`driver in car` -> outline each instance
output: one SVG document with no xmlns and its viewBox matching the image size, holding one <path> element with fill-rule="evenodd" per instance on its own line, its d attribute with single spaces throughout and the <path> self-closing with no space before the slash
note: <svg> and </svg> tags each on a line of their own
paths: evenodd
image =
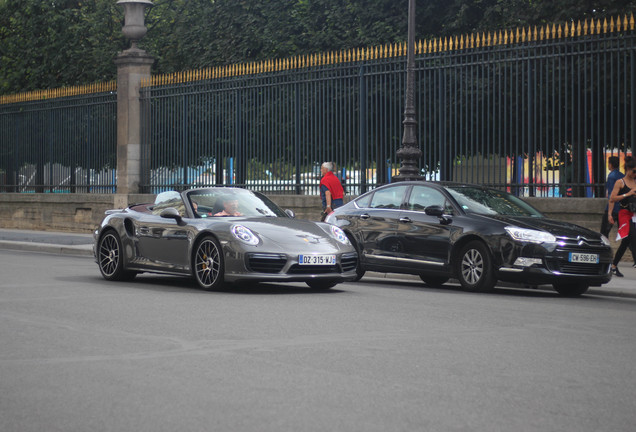
<svg viewBox="0 0 636 432">
<path fill-rule="evenodd" d="M 238 199 L 231 197 L 222 197 L 223 210 L 214 214 L 214 216 L 243 216 L 243 214 L 238 211 Z"/>
</svg>

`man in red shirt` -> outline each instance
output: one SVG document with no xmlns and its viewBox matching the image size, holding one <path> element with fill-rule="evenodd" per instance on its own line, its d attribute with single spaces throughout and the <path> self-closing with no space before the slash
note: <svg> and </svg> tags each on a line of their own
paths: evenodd
<svg viewBox="0 0 636 432">
<path fill-rule="evenodd" d="M 322 177 L 320 183 L 320 193 L 323 209 L 323 217 L 331 213 L 335 209 L 343 205 L 344 190 L 339 180 L 333 172 L 334 166 L 332 162 L 324 162 L 321 166 L 321 171 Z"/>
</svg>

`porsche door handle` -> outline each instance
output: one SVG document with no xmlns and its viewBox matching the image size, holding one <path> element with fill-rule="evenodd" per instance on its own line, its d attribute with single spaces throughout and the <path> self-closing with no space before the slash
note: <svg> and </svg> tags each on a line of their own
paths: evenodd
<svg viewBox="0 0 636 432">
<path fill-rule="evenodd" d="M 370 215 L 365 213 L 366 214 L 362 214 L 361 213 L 360 218 L 365 220 L 370 218 Z"/>
<path fill-rule="evenodd" d="M 406 217 L 401 217 L 399 220 L 399 222 L 404 223 L 412 223 L 412 220 L 410 218 Z"/>
</svg>

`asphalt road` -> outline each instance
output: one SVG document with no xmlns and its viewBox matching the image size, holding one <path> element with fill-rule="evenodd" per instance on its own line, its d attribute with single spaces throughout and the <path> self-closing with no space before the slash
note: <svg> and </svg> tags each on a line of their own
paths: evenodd
<svg viewBox="0 0 636 432">
<path fill-rule="evenodd" d="M 95 263 L 88 257 L 0 250 L 0 430 L 4 432 L 55 431 L 398 431 L 633 431 L 636 420 L 636 296 L 591 294 L 575 299 L 563 298 L 550 291 L 498 289 L 492 294 L 471 294 L 453 287 L 432 289 L 416 281 L 366 278 L 360 283 L 342 284 L 327 292 L 314 291 L 301 284 L 273 284 L 215 292 L 201 291 L 188 279 L 143 275 L 129 283 L 104 282 Z"/>
</svg>

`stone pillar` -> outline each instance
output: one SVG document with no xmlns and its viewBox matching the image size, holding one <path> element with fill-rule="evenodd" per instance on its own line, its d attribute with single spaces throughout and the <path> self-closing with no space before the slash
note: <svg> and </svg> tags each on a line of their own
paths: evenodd
<svg viewBox="0 0 636 432">
<path fill-rule="evenodd" d="M 141 169 L 141 115 L 140 92 L 141 80 L 151 78 L 151 69 L 154 59 L 143 50 L 133 47 L 119 54 L 115 61 L 118 69 L 117 78 L 117 193 L 115 199 L 115 207 L 122 208 L 128 206 L 128 195 L 140 193 Z"/>
</svg>

